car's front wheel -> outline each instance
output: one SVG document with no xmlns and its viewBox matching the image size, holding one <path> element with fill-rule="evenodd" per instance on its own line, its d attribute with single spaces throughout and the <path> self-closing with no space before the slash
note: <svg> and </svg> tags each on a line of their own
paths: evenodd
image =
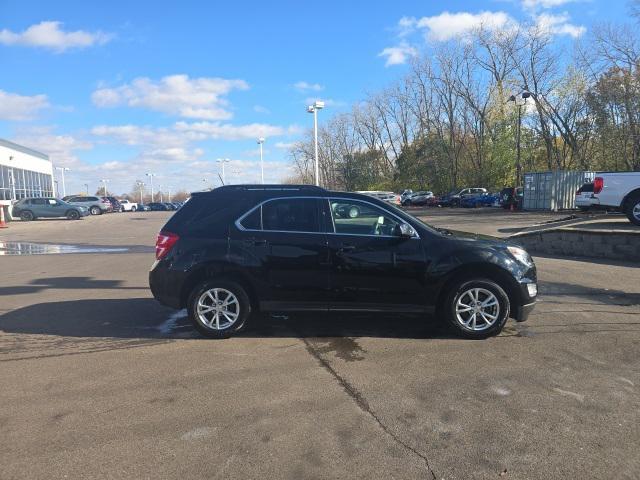
<svg viewBox="0 0 640 480">
<path fill-rule="evenodd" d="M 502 287 L 492 280 L 480 278 L 458 282 L 447 296 L 443 309 L 445 320 L 448 326 L 457 334 L 466 338 L 475 339 L 481 339 L 496 335 L 502 330 L 509 316 L 510 304 L 508 296 Z"/>
<path fill-rule="evenodd" d="M 29 221 L 34 220 L 35 217 L 31 211 L 24 211 L 20 213 L 20 216 L 21 220 L 25 221 Z"/>
<path fill-rule="evenodd" d="M 196 329 L 205 336 L 212 338 L 227 338 L 239 331 L 244 327 L 251 312 L 251 303 L 245 290 L 235 282 L 223 280 L 209 280 L 199 284 L 193 291 L 188 300 L 188 314 Z"/>
<path fill-rule="evenodd" d="M 136 212 L 137 208 L 134 206 L 132 206 L 130 211 L 132 212 Z"/>
<path fill-rule="evenodd" d="M 90 213 L 93 215 L 97 215 L 102 214 L 102 212 L 100 208 L 96 206 L 94 206 L 90 208 Z"/>
<path fill-rule="evenodd" d="M 72 220 L 76 220 L 80 218 L 80 215 L 78 211 L 74 210 L 69 210 L 66 215 L 67 219 Z"/>
</svg>

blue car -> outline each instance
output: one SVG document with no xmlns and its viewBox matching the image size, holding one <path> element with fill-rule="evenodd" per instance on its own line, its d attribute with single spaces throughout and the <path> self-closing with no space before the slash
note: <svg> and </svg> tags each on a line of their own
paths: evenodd
<svg viewBox="0 0 640 480">
<path fill-rule="evenodd" d="M 486 193 L 472 195 L 464 197 L 460 200 L 460 205 L 463 207 L 470 208 L 491 207 L 499 201 L 499 197 L 497 195 Z"/>
</svg>

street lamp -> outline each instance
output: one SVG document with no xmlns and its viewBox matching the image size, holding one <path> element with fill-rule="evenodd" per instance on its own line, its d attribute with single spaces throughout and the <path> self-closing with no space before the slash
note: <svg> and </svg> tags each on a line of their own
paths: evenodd
<svg viewBox="0 0 640 480">
<path fill-rule="evenodd" d="M 258 138 L 257 142 L 259 145 L 260 151 L 260 155 L 261 175 L 261 183 L 264 184 L 264 173 L 263 152 L 263 143 L 265 142 L 265 138 L 263 137 L 259 137 L 261 138 Z"/>
<path fill-rule="evenodd" d="M 84 185 L 85 187 L 87 197 L 89 194 L 89 187 L 88 183 L 85 183 Z"/>
<path fill-rule="evenodd" d="M 105 198 L 107 195 L 107 189 L 106 184 L 110 181 L 107 179 L 103 179 L 99 180 L 103 183 L 103 189 Z"/>
<path fill-rule="evenodd" d="M 314 145 L 315 167 L 315 182 L 316 186 L 320 186 L 319 177 L 319 170 L 318 147 L 318 143 L 317 120 L 317 114 L 318 110 L 323 109 L 326 104 L 322 101 L 315 101 L 313 105 L 309 105 L 307 108 L 307 113 L 313 113 L 314 117 Z"/>
<path fill-rule="evenodd" d="M 61 172 L 61 176 L 63 192 L 63 197 L 67 196 L 66 195 L 66 190 L 64 173 L 65 171 L 69 171 L 70 169 L 67 167 L 56 167 L 56 170 L 58 170 Z"/>
<path fill-rule="evenodd" d="M 230 161 L 231 160 L 227 158 L 225 159 L 220 159 L 220 158 L 216 160 L 216 162 L 221 164 L 222 166 L 222 181 L 223 185 L 226 184 L 225 173 L 225 163 L 229 163 Z"/>
<path fill-rule="evenodd" d="M 139 187 L 140 195 L 140 204 L 142 205 L 144 204 L 143 199 L 143 188 L 145 184 L 144 183 L 140 181 L 136 181 L 136 185 Z"/>
<path fill-rule="evenodd" d="M 526 99 L 532 96 L 531 92 L 525 90 L 516 95 L 511 95 L 508 100 L 516 105 L 518 109 L 518 120 L 516 134 L 516 148 L 517 152 L 516 167 L 516 186 L 520 185 L 520 180 L 522 175 L 521 154 L 521 128 L 522 108 L 526 103 Z"/>
<path fill-rule="evenodd" d="M 151 190 L 151 200 L 153 203 L 154 199 L 154 192 L 153 181 L 153 177 L 157 175 L 153 173 L 146 173 L 145 175 L 150 178 L 151 186 L 150 184 Z"/>
<path fill-rule="evenodd" d="M 208 189 L 207 188 L 207 180 L 208 179 L 204 178 L 202 180 L 204 184 L 204 190 Z"/>
</svg>

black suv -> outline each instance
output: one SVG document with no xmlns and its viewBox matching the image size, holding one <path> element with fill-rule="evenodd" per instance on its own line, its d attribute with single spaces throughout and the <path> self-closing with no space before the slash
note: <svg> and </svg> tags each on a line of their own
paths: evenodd
<svg viewBox="0 0 640 480">
<path fill-rule="evenodd" d="M 254 311 L 345 311 L 433 313 L 461 336 L 482 339 L 500 332 L 509 316 L 524 322 L 534 305 L 537 292 L 535 265 L 527 252 L 518 246 L 496 238 L 436 229 L 383 201 L 359 194 L 329 191 L 313 186 L 254 185 L 233 185 L 197 193 L 167 222 L 157 237 L 156 258 L 149 275 L 150 286 L 155 298 L 163 304 L 179 309 L 186 307 L 194 326 L 206 336 L 222 338 L 239 331 Z"/>
</svg>

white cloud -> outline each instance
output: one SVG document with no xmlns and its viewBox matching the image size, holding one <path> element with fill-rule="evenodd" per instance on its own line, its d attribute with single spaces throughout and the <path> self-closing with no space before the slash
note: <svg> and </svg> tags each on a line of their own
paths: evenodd
<svg viewBox="0 0 640 480">
<path fill-rule="evenodd" d="M 294 147 L 295 143 L 291 142 L 276 142 L 275 145 L 275 147 L 279 149 L 288 150 Z"/>
<path fill-rule="evenodd" d="M 578 38 L 586 32 L 586 28 L 580 25 L 576 25 L 569 22 L 570 18 L 569 13 L 556 14 L 558 15 L 543 13 L 536 16 L 535 19 L 537 27 L 544 31 L 550 35 L 568 35 L 574 38 Z"/>
<path fill-rule="evenodd" d="M 61 135 L 54 133 L 53 127 L 48 126 L 46 127 L 34 127 L 19 131 L 14 140 L 17 143 L 41 152 L 50 156 L 51 161 L 57 166 L 69 167 L 75 169 L 83 165 L 76 153 L 79 150 L 89 150 L 93 148 L 93 144 L 91 142 L 72 135 Z"/>
<path fill-rule="evenodd" d="M 99 31 L 93 32 L 89 32 L 81 30 L 73 31 L 65 31 L 61 29 L 62 23 L 58 21 L 44 21 L 31 26 L 22 32 L 17 33 L 7 29 L 0 30 L 0 44 L 9 45 L 18 45 L 45 48 L 60 53 L 68 49 L 77 48 L 84 48 L 96 45 L 101 45 L 106 43 L 112 39 L 113 35 Z"/>
<path fill-rule="evenodd" d="M 582 0 L 522 0 L 522 5 L 524 9 L 531 10 L 536 10 L 540 8 L 547 9 L 562 6 L 566 4 Z"/>
<path fill-rule="evenodd" d="M 40 110 L 47 108 L 50 106 L 46 95 L 25 96 L 0 90 L 0 120 L 19 121 L 29 120 L 34 118 Z"/>
<path fill-rule="evenodd" d="M 506 28 L 510 25 L 515 24 L 515 20 L 506 13 L 501 11 L 494 12 L 486 11 L 478 13 L 461 12 L 457 13 L 451 13 L 446 11 L 438 15 L 413 20 L 417 28 L 424 31 L 426 38 L 433 41 L 446 41 L 454 38 L 463 36 L 478 28 L 484 28 L 490 30 L 496 30 Z M 411 21 L 411 19 L 404 17 L 401 21 L 408 25 Z"/>
<path fill-rule="evenodd" d="M 257 123 L 242 125 L 222 124 L 218 122 L 205 122 L 186 123 L 188 122 L 176 122 L 175 129 L 180 132 L 202 135 L 207 138 L 229 140 L 253 140 L 259 137 L 271 137 L 284 135 L 289 131 L 282 127 L 273 125 Z"/>
<path fill-rule="evenodd" d="M 100 107 L 112 107 L 123 105 L 138 107 L 189 118 L 220 120 L 231 118 L 233 114 L 227 109 L 228 103 L 224 96 L 235 90 L 245 90 L 250 87 L 244 80 L 216 78 L 195 78 L 191 79 L 186 75 L 174 75 L 164 77 L 157 82 L 145 77 L 136 78 L 131 83 L 114 88 L 100 88 L 92 94 L 93 103 Z"/>
<path fill-rule="evenodd" d="M 309 83 L 305 81 L 299 81 L 292 86 L 298 91 L 303 92 L 316 91 L 320 91 L 324 90 L 324 86 L 317 83 Z"/>
<path fill-rule="evenodd" d="M 265 114 L 270 114 L 271 112 L 269 109 L 261 105 L 254 105 L 253 109 L 256 113 Z"/>
<path fill-rule="evenodd" d="M 387 47 L 378 54 L 379 57 L 386 57 L 385 66 L 390 66 L 404 64 L 410 57 L 414 57 L 418 55 L 417 49 L 404 42 L 394 47 Z"/>
</svg>

